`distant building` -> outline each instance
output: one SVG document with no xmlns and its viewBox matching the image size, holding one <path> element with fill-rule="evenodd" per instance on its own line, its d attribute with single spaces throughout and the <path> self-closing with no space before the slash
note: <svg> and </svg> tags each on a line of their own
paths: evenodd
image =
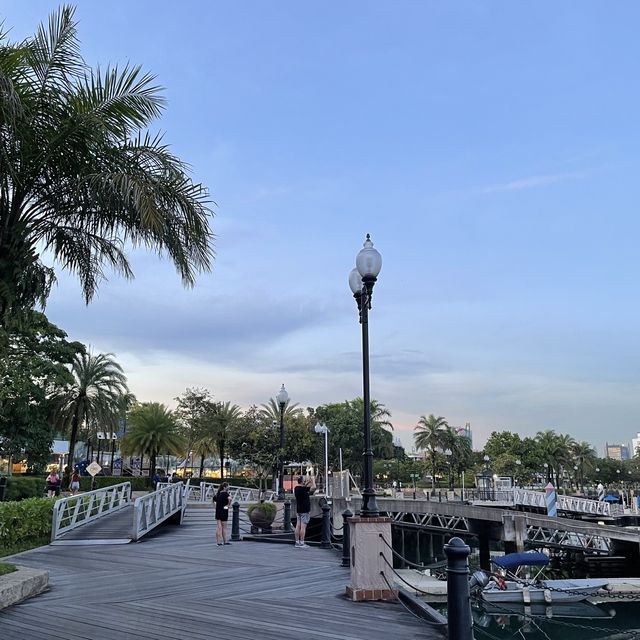
<svg viewBox="0 0 640 640">
<path fill-rule="evenodd" d="M 640 448 L 640 432 L 637 432 L 636 438 L 632 438 L 631 443 L 631 448 L 630 453 L 631 457 L 635 457 L 638 453 L 638 449 Z"/>
<path fill-rule="evenodd" d="M 469 422 L 467 422 L 464 427 L 453 427 L 453 431 L 454 430 L 458 436 L 465 437 L 469 439 L 471 445 L 472 447 L 472 432 L 471 427 Z"/>
<path fill-rule="evenodd" d="M 618 444 L 613 444 L 605 443 L 605 457 L 608 458 L 618 460 L 626 460 L 630 459 L 630 454 L 628 445 Z"/>
</svg>

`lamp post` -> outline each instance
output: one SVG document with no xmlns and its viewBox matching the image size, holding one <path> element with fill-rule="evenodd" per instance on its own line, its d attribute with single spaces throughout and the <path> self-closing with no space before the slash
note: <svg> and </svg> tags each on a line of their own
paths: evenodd
<svg viewBox="0 0 640 640">
<path fill-rule="evenodd" d="M 452 457 L 453 453 L 451 449 L 444 449 L 444 453 L 447 459 L 448 471 L 448 479 L 449 489 L 452 490 Z"/>
<path fill-rule="evenodd" d="M 549 466 L 547 462 L 546 461 L 543 465 L 544 469 L 544 479 L 548 484 L 549 480 L 549 474 L 548 470 Z"/>
<path fill-rule="evenodd" d="M 518 477 L 515 480 L 516 484 L 519 483 L 519 479 L 522 462 L 520 459 L 516 459 L 515 463 L 516 465 L 516 473 Z"/>
<path fill-rule="evenodd" d="M 377 517 L 379 513 L 373 486 L 373 454 L 371 438 L 369 359 L 368 313 L 371 307 L 372 291 L 382 267 L 382 259 L 380 254 L 374 247 L 368 233 L 362 248 L 356 256 L 356 268 L 349 273 L 349 284 L 357 305 L 359 313 L 359 320 L 362 327 L 363 385 L 364 419 L 364 442 L 363 463 L 364 487 L 362 495 L 362 505 L 360 513 L 361 517 Z"/>
<path fill-rule="evenodd" d="M 327 498 L 330 497 L 330 492 L 328 474 L 328 435 L 329 431 L 328 427 L 324 424 L 317 423 L 314 428 L 315 432 L 318 434 L 324 434 L 324 438 L 325 468 L 325 495 Z"/>
<path fill-rule="evenodd" d="M 278 493 L 278 500 L 283 502 L 285 498 L 284 479 L 284 448 L 285 444 L 284 427 L 284 413 L 285 407 L 289 399 L 289 397 L 284 384 L 282 386 L 276 397 L 280 412 L 280 429 L 279 433 L 280 437 L 279 443 L 278 478 L 279 476 Z"/>
</svg>

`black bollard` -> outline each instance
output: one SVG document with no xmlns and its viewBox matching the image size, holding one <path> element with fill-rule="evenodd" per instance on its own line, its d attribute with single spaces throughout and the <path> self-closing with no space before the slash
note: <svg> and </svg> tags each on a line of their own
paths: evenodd
<svg viewBox="0 0 640 640">
<path fill-rule="evenodd" d="M 7 481 L 7 477 L 3 476 L 0 476 L 0 502 L 4 501 L 5 497 L 6 490 L 8 482 Z"/>
<path fill-rule="evenodd" d="M 331 523 L 330 519 L 331 507 L 325 503 L 322 507 L 322 528 L 321 541 L 320 548 L 331 548 Z"/>
<path fill-rule="evenodd" d="M 240 541 L 240 505 L 237 501 L 232 504 L 232 520 L 231 541 Z"/>
<path fill-rule="evenodd" d="M 289 500 L 285 500 L 284 505 L 284 516 L 283 514 L 284 522 L 284 532 L 288 533 L 292 531 L 291 516 L 291 503 Z"/>
<path fill-rule="evenodd" d="M 342 557 L 341 564 L 342 567 L 350 567 L 350 528 L 348 520 L 349 518 L 353 517 L 353 513 L 348 508 L 342 513 L 343 523 Z"/>
<path fill-rule="evenodd" d="M 444 551 L 447 557 L 447 594 L 448 640 L 474 640 L 472 615 L 470 599 L 468 557 L 471 549 L 458 537 L 454 537 L 444 547 Z"/>
</svg>

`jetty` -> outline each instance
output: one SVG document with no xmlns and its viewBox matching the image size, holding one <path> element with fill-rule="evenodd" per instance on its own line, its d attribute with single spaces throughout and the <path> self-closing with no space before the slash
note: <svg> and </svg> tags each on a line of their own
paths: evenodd
<svg viewBox="0 0 640 640">
<path fill-rule="evenodd" d="M 392 638 L 432 640 L 443 637 L 439 631 L 408 612 L 400 602 L 350 602 L 344 596 L 350 570 L 340 566 L 340 556 L 335 550 L 318 548 L 296 549 L 293 545 L 235 542 L 229 546 L 216 546 L 213 508 L 186 509 L 181 526 L 166 521 L 136 543 L 114 544 L 51 545 L 13 556 L 12 563 L 50 571 L 50 591 L 3 611 L 0 616 L 3 640 L 147 640 L 151 638 L 173 638 L 239 640 L 258 638 L 265 640 L 385 640 Z"/>
</svg>

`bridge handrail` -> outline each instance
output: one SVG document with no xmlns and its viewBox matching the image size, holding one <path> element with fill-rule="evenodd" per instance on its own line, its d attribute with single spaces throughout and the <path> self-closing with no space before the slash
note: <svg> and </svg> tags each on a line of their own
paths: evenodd
<svg viewBox="0 0 640 640">
<path fill-rule="evenodd" d="M 54 541 L 64 534 L 81 525 L 97 519 L 131 504 L 131 482 L 124 482 L 115 485 L 59 499 L 55 502 L 53 510 L 51 541 Z"/>
<path fill-rule="evenodd" d="M 137 498 L 134 503 L 134 514 L 132 538 L 135 542 L 148 532 L 179 511 L 183 513 L 186 502 L 188 484 L 179 483 L 158 483 L 158 488 L 153 492 Z"/>
<path fill-rule="evenodd" d="M 581 497 L 569 496 L 557 494 L 557 508 L 560 510 L 602 516 L 608 516 L 623 514 L 623 508 L 619 505 L 612 505 L 608 502 L 595 500 Z M 514 488 L 514 505 L 531 506 L 542 508 L 546 508 L 546 494 L 542 492 L 522 489 L 518 488 Z"/>
<path fill-rule="evenodd" d="M 253 502 L 257 502 L 261 499 L 259 489 L 249 487 L 229 486 L 228 490 L 230 497 L 232 503 L 237 501 L 242 504 Z M 199 497 L 195 499 L 203 502 L 207 502 L 212 500 L 215 493 L 220 485 L 220 483 L 201 482 L 199 488 Z M 277 498 L 277 493 L 272 491 L 263 492 L 262 499 L 267 502 L 271 502 Z"/>
</svg>

